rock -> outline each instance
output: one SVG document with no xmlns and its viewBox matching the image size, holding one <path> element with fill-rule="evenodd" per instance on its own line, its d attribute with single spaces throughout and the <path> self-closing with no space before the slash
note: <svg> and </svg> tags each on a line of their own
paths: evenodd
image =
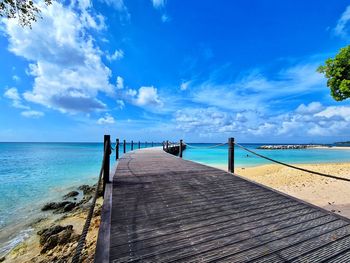
<svg viewBox="0 0 350 263">
<path fill-rule="evenodd" d="M 5 261 L 6 258 L 5 257 L 1 257 L 0 259 L 0 263 L 1 262 Z"/>
<path fill-rule="evenodd" d="M 77 204 L 75 202 L 71 202 L 73 203 L 66 204 L 63 209 L 64 212 L 68 212 L 72 210 L 76 207 Z"/>
<path fill-rule="evenodd" d="M 37 233 L 40 237 L 40 244 L 43 245 L 47 241 L 49 237 L 60 232 L 66 228 L 64 227 L 59 225 L 55 225 L 55 226 L 49 228 L 43 229 L 37 232 Z"/>
<path fill-rule="evenodd" d="M 40 253 L 42 254 L 47 252 L 47 251 L 52 249 L 58 245 L 58 240 L 59 242 L 58 236 L 57 234 L 55 235 L 50 236 L 43 246 L 43 247 Z"/>
<path fill-rule="evenodd" d="M 58 241 L 60 245 L 62 245 L 66 244 L 70 242 L 70 238 L 73 232 L 73 227 L 74 226 L 71 225 L 67 226 L 67 228 L 59 233 L 58 234 Z"/>
<path fill-rule="evenodd" d="M 68 204 L 73 202 L 66 201 L 62 201 L 64 202 L 50 202 L 44 205 L 41 209 L 42 211 L 55 210 L 61 208 L 62 208 Z"/>
<path fill-rule="evenodd" d="M 307 144 L 309 145 L 304 144 L 300 144 L 298 145 L 263 145 L 256 148 L 259 149 L 271 150 L 288 149 L 306 149 L 310 148 L 321 147 L 325 145 L 321 145 Z"/>
<path fill-rule="evenodd" d="M 82 185 L 78 187 L 78 191 L 79 190 L 83 191 L 83 194 L 86 195 L 91 195 L 93 193 L 94 189 L 95 188 L 88 185 Z"/>
<path fill-rule="evenodd" d="M 93 196 L 85 196 L 78 204 L 78 205 L 82 205 L 87 203 L 88 202 L 89 202 L 92 197 Z"/>
<path fill-rule="evenodd" d="M 58 245 L 63 245 L 69 243 L 73 232 L 73 227 L 74 226 L 70 225 L 64 227 L 59 225 L 46 229 L 42 232 L 40 239 L 40 244 L 43 246 L 41 252 L 42 254 L 54 248 Z"/>
<path fill-rule="evenodd" d="M 77 196 L 78 194 L 79 196 L 79 192 L 75 191 L 72 191 L 63 196 L 64 199 L 66 199 Z"/>
</svg>

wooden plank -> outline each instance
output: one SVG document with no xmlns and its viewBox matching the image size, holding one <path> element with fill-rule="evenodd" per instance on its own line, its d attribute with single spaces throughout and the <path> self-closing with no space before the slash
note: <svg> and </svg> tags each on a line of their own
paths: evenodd
<svg viewBox="0 0 350 263">
<path fill-rule="evenodd" d="M 113 180 L 111 196 L 111 215 L 109 240 L 102 239 L 100 243 L 109 242 L 109 262 L 270 262 L 317 262 L 327 258 L 328 260 L 349 262 L 350 228 L 350 220 L 341 217 L 309 204 L 220 170 L 172 156 L 157 148 L 149 148 L 126 153 L 119 161 Z"/>
</svg>

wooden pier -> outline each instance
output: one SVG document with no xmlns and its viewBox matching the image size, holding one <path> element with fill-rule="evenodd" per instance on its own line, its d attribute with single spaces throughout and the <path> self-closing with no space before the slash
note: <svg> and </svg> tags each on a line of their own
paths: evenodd
<svg viewBox="0 0 350 263">
<path fill-rule="evenodd" d="M 141 149 L 124 154 L 118 164 L 110 183 L 106 187 L 102 218 L 96 251 L 95 262 L 247 262 L 350 262 L 350 220 L 255 183 L 246 180 L 234 174 L 182 159 L 164 152 L 161 147 L 157 148 Z"/>
</svg>

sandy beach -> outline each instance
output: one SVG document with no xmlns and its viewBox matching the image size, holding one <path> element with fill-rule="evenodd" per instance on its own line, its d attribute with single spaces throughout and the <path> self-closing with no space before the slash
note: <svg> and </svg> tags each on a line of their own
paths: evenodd
<svg viewBox="0 0 350 263">
<path fill-rule="evenodd" d="M 279 165 L 272 164 L 254 167 L 240 168 L 236 168 L 235 173 L 243 177 L 267 186 L 282 192 L 316 205 L 343 216 L 350 218 L 350 182 L 347 182 L 315 175 Z M 301 164 L 296 166 L 328 174 L 350 179 L 350 163 L 329 163 L 325 164 Z M 227 166 L 218 165 L 214 166 L 227 171 Z"/>
</svg>

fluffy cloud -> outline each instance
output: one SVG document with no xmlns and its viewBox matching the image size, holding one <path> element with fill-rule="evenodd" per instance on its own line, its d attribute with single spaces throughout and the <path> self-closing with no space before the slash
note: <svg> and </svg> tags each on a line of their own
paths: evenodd
<svg viewBox="0 0 350 263">
<path fill-rule="evenodd" d="M 11 100 L 12 102 L 12 106 L 16 108 L 25 109 L 29 109 L 29 107 L 22 104 L 22 99 L 17 89 L 13 87 L 6 90 L 4 94 L 4 97 Z"/>
<path fill-rule="evenodd" d="M 336 27 L 334 29 L 334 33 L 339 36 L 346 38 L 349 38 L 349 30 L 350 12 L 350 6 L 347 6 L 346 10 L 344 12 L 341 16 L 337 23 Z"/>
<path fill-rule="evenodd" d="M 32 62 L 29 66 L 29 74 L 34 77 L 34 85 L 33 89 L 24 93 L 24 98 L 28 101 L 40 104 L 50 108 L 57 109 L 63 112 L 87 112 L 105 109 L 106 105 L 97 98 L 98 93 L 113 94 L 113 86 L 108 82 L 112 71 L 101 62 L 102 52 L 95 46 L 93 37 L 90 32 L 94 30 L 100 30 L 104 28 L 103 17 L 91 11 L 91 1 L 83 0 L 67 6 L 55 1 L 48 7 L 41 5 L 43 19 L 34 24 L 32 29 L 20 27 L 15 20 L 4 20 L 4 29 L 9 41 L 9 51 Z"/>
<path fill-rule="evenodd" d="M 105 115 L 105 116 L 98 119 L 97 123 L 101 125 L 109 124 L 113 124 L 115 123 L 115 119 L 113 118 L 114 117 L 108 114 Z"/>
<path fill-rule="evenodd" d="M 160 99 L 158 95 L 157 89 L 152 86 L 150 87 L 141 87 L 138 92 L 137 95 L 134 93 L 136 96 L 133 100 L 134 104 L 138 105 L 139 106 L 163 106 L 163 102 Z"/>
<path fill-rule="evenodd" d="M 272 138 L 299 138 L 299 140 L 306 140 L 315 136 L 318 138 L 322 137 L 337 138 L 335 137 L 349 136 L 350 124 L 350 106 L 325 106 L 318 102 L 313 102 L 307 105 L 301 104 L 295 110 L 288 113 L 269 116 L 257 111 L 251 111 L 231 112 L 213 107 L 205 108 L 188 108 L 177 111 L 174 115 L 174 121 L 177 125 L 177 129 L 187 132 L 202 134 L 206 134 L 206 136 L 211 136 L 214 134 L 233 134 L 240 137 L 249 138 L 250 142 L 254 138 Z"/>
<path fill-rule="evenodd" d="M 106 58 L 110 61 L 118 60 L 123 58 L 124 56 L 124 52 L 122 50 L 118 49 L 119 50 L 115 50 L 115 51 L 112 55 L 108 54 L 107 53 Z"/>
<path fill-rule="evenodd" d="M 116 85 L 117 89 L 123 89 L 124 87 L 124 79 L 122 77 L 118 76 L 117 75 Z"/>
<path fill-rule="evenodd" d="M 28 118 L 38 118 L 44 116 L 44 113 L 42 112 L 31 110 L 27 110 L 29 111 L 25 111 L 21 112 L 21 115 Z"/>
</svg>

